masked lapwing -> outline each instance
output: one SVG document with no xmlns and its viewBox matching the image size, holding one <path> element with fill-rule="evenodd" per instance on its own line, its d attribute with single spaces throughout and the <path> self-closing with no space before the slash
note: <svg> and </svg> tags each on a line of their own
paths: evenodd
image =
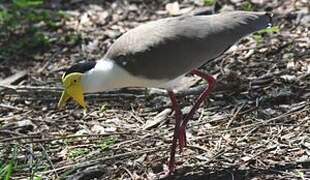
<svg viewBox="0 0 310 180">
<path fill-rule="evenodd" d="M 68 99 L 71 97 L 85 109 L 84 93 L 92 93 L 128 87 L 162 88 L 166 89 L 171 100 L 175 116 L 176 121 L 168 166 L 170 173 L 175 171 L 175 155 L 178 141 L 181 150 L 186 144 L 186 134 L 185 130 L 187 122 L 192 118 L 195 112 L 203 101 L 210 93 L 215 83 L 215 79 L 211 76 L 197 69 L 197 68 L 218 57 L 243 37 L 247 35 L 270 26 L 271 22 L 271 14 L 264 12 L 250 12 L 237 11 L 233 12 L 228 12 L 212 15 L 203 15 L 197 16 L 191 15 L 176 17 L 171 17 L 150 22 L 141 25 L 125 33 L 114 42 L 103 58 L 95 62 L 90 62 L 75 64 L 66 71 L 62 77 L 62 81 L 64 88 L 58 107 L 63 107 Z M 197 99 L 192 108 L 187 115 L 183 116 L 176 98 L 173 84 L 189 73 L 200 76 L 208 82 L 208 86 Z"/>
</svg>

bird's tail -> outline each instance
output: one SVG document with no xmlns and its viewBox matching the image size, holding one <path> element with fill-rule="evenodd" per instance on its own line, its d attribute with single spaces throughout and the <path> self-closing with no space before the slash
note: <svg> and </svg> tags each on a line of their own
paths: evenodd
<svg viewBox="0 0 310 180">
<path fill-rule="evenodd" d="M 265 28 L 271 27 L 272 23 L 272 13 L 270 12 L 255 12 L 239 11 L 235 11 L 233 12 L 227 12 L 218 14 L 218 20 L 221 21 L 220 23 L 223 28 L 227 30 L 231 33 L 233 33 L 235 38 L 240 38 L 248 34 L 261 30 Z"/>
<path fill-rule="evenodd" d="M 273 24 L 273 13 L 269 11 L 268 11 L 266 12 L 265 13 L 265 14 L 269 19 L 268 27 L 271 27 Z"/>
</svg>

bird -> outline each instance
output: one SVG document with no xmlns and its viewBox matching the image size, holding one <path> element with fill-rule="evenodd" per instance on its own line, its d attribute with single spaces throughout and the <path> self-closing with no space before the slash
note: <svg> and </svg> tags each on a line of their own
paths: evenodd
<svg viewBox="0 0 310 180">
<path fill-rule="evenodd" d="M 186 126 L 189 120 L 192 119 L 195 113 L 202 103 L 208 96 L 214 88 L 216 80 L 212 76 L 198 68 L 217 58 L 225 52 L 233 45 L 237 43 L 243 37 L 257 31 L 270 27 L 272 22 L 272 13 L 266 12 L 230 11 L 217 14 L 207 15 L 187 15 L 176 17 L 169 17 L 145 23 L 128 31 L 119 37 L 111 46 L 103 57 L 97 61 L 78 63 L 73 65 L 65 71 L 62 77 L 62 82 L 64 89 L 58 103 L 58 108 L 63 108 L 68 100 L 71 98 L 84 108 L 87 108 L 84 98 L 84 93 L 92 93 L 131 87 L 160 88 L 167 90 L 167 93 L 170 98 L 175 118 L 175 125 L 170 153 L 170 158 L 168 162 L 168 174 L 174 173 L 176 169 L 176 165 L 175 156 L 178 145 L 181 151 L 187 145 L 186 140 Z M 207 81 L 208 85 L 204 91 L 197 98 L 188 114 L 183 115 L 175 94 L 175 84 L 183 77 L 188 74 L 196 75 Z"/>
</svg>

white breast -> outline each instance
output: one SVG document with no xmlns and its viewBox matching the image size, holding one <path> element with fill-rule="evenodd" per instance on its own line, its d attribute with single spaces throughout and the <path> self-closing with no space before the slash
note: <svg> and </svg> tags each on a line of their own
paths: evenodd
<svg viewBox="0 0 310 180">
<path fill-rule="evenodd" d="M 157 88 L 161 88 L 172 89 L 175 85 L 179 78 L 172 80 L 167 80 L 163 79 L 159 80 L 149 79 L 142 77 L 133 76 L 124 69 L 120 67 L 112 61 L 108 60 L 99 60 L 96 65 L 93 69 L 85 73 L 82 77 L 82 86 L 85 92 L 100 92 L 110 90 L 127 87 L 138 87 Z"/>
</svg>

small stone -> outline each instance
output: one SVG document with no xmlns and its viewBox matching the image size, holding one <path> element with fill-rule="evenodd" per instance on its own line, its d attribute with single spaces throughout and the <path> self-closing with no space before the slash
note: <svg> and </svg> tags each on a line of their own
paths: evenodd
<svg viewBox="0 0 310 180">
<path fill-rule="evenodd" d="M 297 78 L 296 77 L 295 75 L 282 75 L 281 78 L 282 79 L 286 82 L 291 82 L 289 83 L 294 82 L 295 82 Z"/>
<path fill-rule="evenodd" d="M 294 69 L 295 65 L 295 62 L 293 61 L 289 61 L 287 64 L 287 69 Z"/>
<path fill-rule="evenodd" d="M 170 3 L 166 4 L 166 10 L 169 14 L 173 16 L 174 15 L 179 15 L 180 13 L 180 7 L 178 2 L 172 2 L 174 3 Z"/>
</svg>

